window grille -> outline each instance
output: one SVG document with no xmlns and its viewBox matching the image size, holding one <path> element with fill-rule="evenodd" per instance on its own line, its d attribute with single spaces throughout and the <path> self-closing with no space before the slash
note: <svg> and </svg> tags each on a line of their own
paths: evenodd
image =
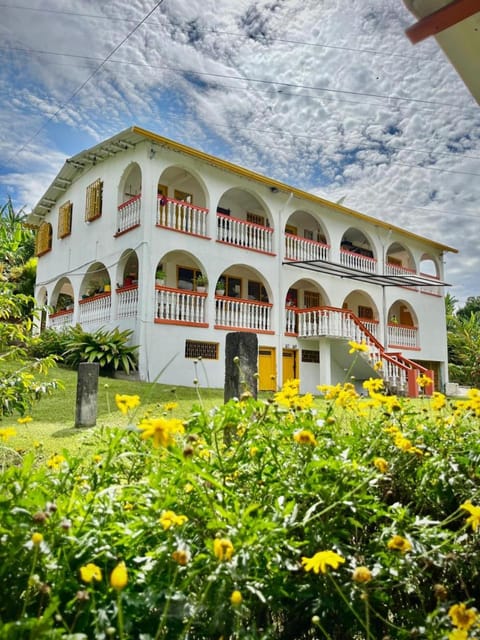
<svg viewBox="0 0 480 640">
<path fill-rule="evenodd" d="M 258 225 L 265 226 L 265 217 L 260 215 L 248 212 L 246 214 L 246 218 L 247 222 L 250 222 Z"/>
<path fill-rule="evenodd" d="M 313 350 L 308 350 L 304 349 L 301 353 L 301 361 L 307 363 L 319 363 L 320 361 L 319 355 L 319 351 Z"/>
<path fill-rule="evenodd" d="M 214 360 L 218 360 L 219 343 L 195 341 L 191 340 L 186 340 L 185 345 L 185 358 L 198 358 Z"/>
</svg>

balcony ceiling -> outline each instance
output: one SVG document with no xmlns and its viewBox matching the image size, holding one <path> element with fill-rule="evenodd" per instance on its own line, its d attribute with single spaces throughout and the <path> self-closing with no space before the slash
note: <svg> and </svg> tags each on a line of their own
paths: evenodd
<svg viewBox="0 0 480 640">
<path fill-rule="evenodd" d="M 476 100 L 480 105 L 480 0 L 404 0 L 405 4 L 418 21 L 406 30 L 406 34 L 414 44 L 428 37 L 434 37 Z"/>
</svg>

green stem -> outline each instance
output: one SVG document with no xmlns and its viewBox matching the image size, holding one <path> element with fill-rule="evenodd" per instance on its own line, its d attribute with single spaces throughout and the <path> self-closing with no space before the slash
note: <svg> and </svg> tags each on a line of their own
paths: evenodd
<svg viewBox="0 0 480 640">
<path fill-rule="evenodd" d="M 33 548 L 34 553 L 31 567 L 27 581 L 27 586 L 25 592 L 25 596 L 20 618 L 21 620 L 24 616 L 29 602 L 29 594 L 31 589 L 30 585 L 35 569 L 38 557 L 38 546 L 34 544 L 34 550 Z"/>
<path fill-rule="evenodd" d="M 355 610 L 351 604 L 346 597 L 342 590 L 338 585 L 336 581 L 333 577 L 331 573 L 327 573 L 336 590 L 348 608 L 366 632 L 367 633 L 366 638 L 368 640 L 372 637 L 370 633 L 369 628 Z"/>
<path fill-rule="evenodd" d="M 117 602 L 118 616 L 117 614 L 118 622 L 118 626 L 119 636 L 120 640 L 124 639 L 124 622 L 123 615 L 122 596 L 122 592 L 119 590 L 117 594 Z"/>
<path fill-rule="evenodd" d="M 159 640 L 164 634 L 164 627 L 170 606 L 172 596 L 170 594 L 167 598 L 157 630 L 154 640 Z M 173 591 L 178 573 L 178 567 L 177 567 L 174 574 L 171 584 L 171 594 Z"/>
</svg>

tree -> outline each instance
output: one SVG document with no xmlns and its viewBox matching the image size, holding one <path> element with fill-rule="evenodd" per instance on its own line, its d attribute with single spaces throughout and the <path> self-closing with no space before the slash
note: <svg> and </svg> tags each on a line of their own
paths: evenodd
<svg viewBox="0 0 480 640">
<path fill-rule="evenodd" d="M 23 210 L 16 212 L 10 197 L 7 202 L 0 208 L 0 278 L 13 284 L 13 291 L 27 295 L 33 295 L 36 271 L 36 260 L 34 256 L 35 238 L 34 232 L 25 225 L 25 215 Z"/>
<path fill-rule="evenodd" d="M 480 386 L 480 326 L 479 317 L 472 311 L 469 318 L 457 316 L 448 333 L 449 373 L 452 380 L 458 383 L 479 388 Z"/>
<path fill-rule="evenodd" d="M 472 313 L 476 316 L 478 321 L 480 321 L 480 296 L 471 296 L 467 298 L 465 305 L 458 310 L 456 315 L 460 318 L 469 319 Z"/>
</svg>

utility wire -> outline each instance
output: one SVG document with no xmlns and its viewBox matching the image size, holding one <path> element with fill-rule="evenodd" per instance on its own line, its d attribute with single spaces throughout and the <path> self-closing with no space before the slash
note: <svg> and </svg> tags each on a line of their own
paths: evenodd
<svg viewBox="0 0 480 640">
<path fill-rule="evenodd" d="M 66 106 L 77 96 L 88 83 L 104 66 L 110 59 L 123 45 L 145 22 L 165 0 L 159 0 L 151 10 L 146 15 L 123 39 L 102 61 L 90 74 L 86 79 L 70 96 L 67 100 L 63 102 L 51 116 L 47 118 L 32 136 L 17 150 L 16 155 L 17 155 L 23 151 L 56 116 L 63 111 Z"/>
</svg>

